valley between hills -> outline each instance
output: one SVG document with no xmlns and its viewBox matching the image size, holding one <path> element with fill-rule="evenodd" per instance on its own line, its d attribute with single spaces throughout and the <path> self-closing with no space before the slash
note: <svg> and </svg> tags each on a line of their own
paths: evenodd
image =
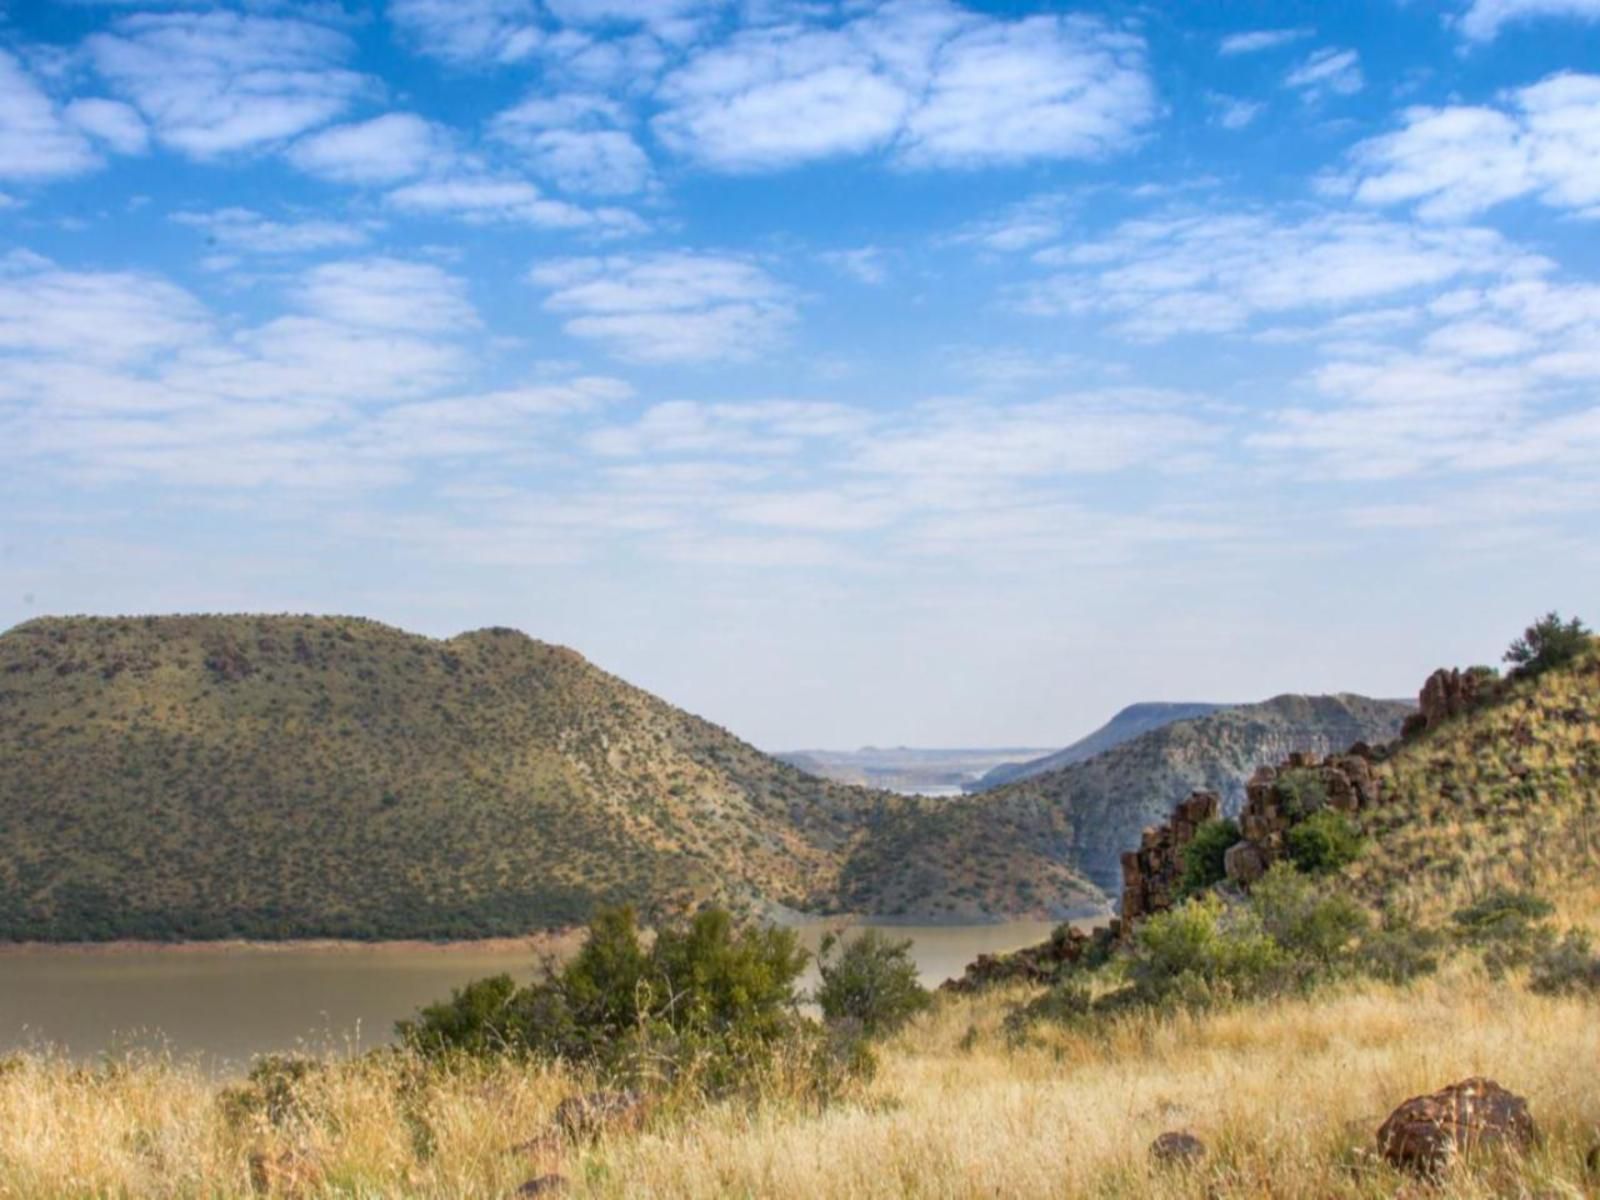
<svg viewBox="0 0 1600 1200">
<path fill-rule="evenodd" d="M 579 924 L 599 906 L 628 902 L 654 920 L 712 904 L 775 919 L 850 914 L 886 921 L 948 923 L 1106 913 L 1118 854 L 1193 787 L 1214 787 L 1235 804 L 1253 767 L 1293 750 L 1323 752 L 1393 736 L 1411 705 L 1352 696 L 1286 697 L 1244 706 L 1141 706 L 1074 748 L 988 791 L 934 798 L 841 784 L 806 773 L 556 647 L 503 628 L 437 641 L 357 618 L 269 616 L 41 618 L 0 634 L 0 834 L 9 850 L 0 866 L 0 940 L 63 941 L 261 939 L 451 939 L 517 936 Z"/>
</svg>

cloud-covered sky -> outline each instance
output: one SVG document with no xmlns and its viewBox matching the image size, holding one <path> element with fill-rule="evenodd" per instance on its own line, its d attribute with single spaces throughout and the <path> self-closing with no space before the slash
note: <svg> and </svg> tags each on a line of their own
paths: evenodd
<svg viewBox="0 0 1600 1200">
<path fill-rule="evenodd" d="M 355 612 L 435 635 L 502 623 L 563 644 L 763 745 L 1062 744 L 1135 699 L 1255 699 L 1290 689 L 1409 694 L 1431 666 L 1489 658 L 1529 619 L 1550 607 L 1600 614 L 1600 0 L 1078 6 L 933 0 L 241 0 L 0 1 L 0 627 L 48 612 L 244 611 Z"/>
</svg>

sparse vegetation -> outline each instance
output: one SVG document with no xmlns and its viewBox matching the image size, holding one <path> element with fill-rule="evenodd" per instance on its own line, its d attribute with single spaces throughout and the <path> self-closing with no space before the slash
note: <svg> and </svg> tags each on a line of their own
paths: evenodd
<svg viewBox="0 0 1600 1200">
<path fill-rule="evenodd" d="M 1564 622 L 1557 612 L 1552 611 L 1525 630 L 1524 634 L 1511 643 L 1503 659 L 1512 665 L 1516 673 L 1525 676 L 1535 676 L 1553 668 L 1568 664 L 1590 647 L 1592 634 L 1577 616 Z"/>
<path fill-rule="evenodd" d="M 831 934 L 822 942 L 819 969 L 821 981 L 815 997 L 826 1020 L 857 1022 L 869 1036 L 893 1032 L 930 1004 L 931 996 L 921 983 L 909 940 L 894 940 L 877 930 L 867 930 L 847 940 Z"/>
</svg>

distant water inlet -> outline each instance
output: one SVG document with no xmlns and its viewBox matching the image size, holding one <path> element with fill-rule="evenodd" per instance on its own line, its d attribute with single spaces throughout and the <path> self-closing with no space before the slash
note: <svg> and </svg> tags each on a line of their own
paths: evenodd
<svg viewBox="0 0 1600 1200">
<path fill-rule="evenodd" d="M 243 1063 L 258 1053 L 294 1051 L 343 1053 L 389 1042 L 394 1022 L 473 979 L 505 971 L 524 981 L 538 973 L 536 955 L 529 949 L 407 946 L 403 948 L 271 949 L 246 948 L 114 949 L 41 948 L 0 953 L 0 1052 L 51 1046 L 83 1060 L 117 1049 L 167 1050 L 179 1057 L 199 1056 L 215 1070 Z M 1043 940 L 1053 926 L 1048 922 L 1026 921 L 979 926 L 886 926 L 892 936 L 911 939 L 924 982 L 931 987 L 958 974 L 977 955 L 1011 950 Z M 815 952 L 830 925 L 810 923 L 799 930 L 803 944 Z M 804 986 L 816 983 L 814 963 Z"/>
</svg>

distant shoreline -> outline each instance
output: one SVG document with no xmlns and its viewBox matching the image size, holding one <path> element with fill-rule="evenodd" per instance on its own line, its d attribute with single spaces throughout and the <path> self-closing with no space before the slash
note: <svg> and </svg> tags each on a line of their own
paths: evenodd
<svg viewBox="0 0 1600 1200">
<path fill-rule="evenodd" d="M 579 926 L 521 936 L 436 941 L 423 939 L 367 940 L 324 938 L 269 940 L 233 939 L 166 941 L 127 939 L 98 942 L 48 941 L 0 942 L 0 958 L 38 954 L 81 954 L 89 956 L 153 953 L 180 955 L 209 953 L 242 954 L 300 953 L 381 955 L 435 951 L 444 954 L 539 954 L 573 949 L 583 930 Z"/>
</svg>

